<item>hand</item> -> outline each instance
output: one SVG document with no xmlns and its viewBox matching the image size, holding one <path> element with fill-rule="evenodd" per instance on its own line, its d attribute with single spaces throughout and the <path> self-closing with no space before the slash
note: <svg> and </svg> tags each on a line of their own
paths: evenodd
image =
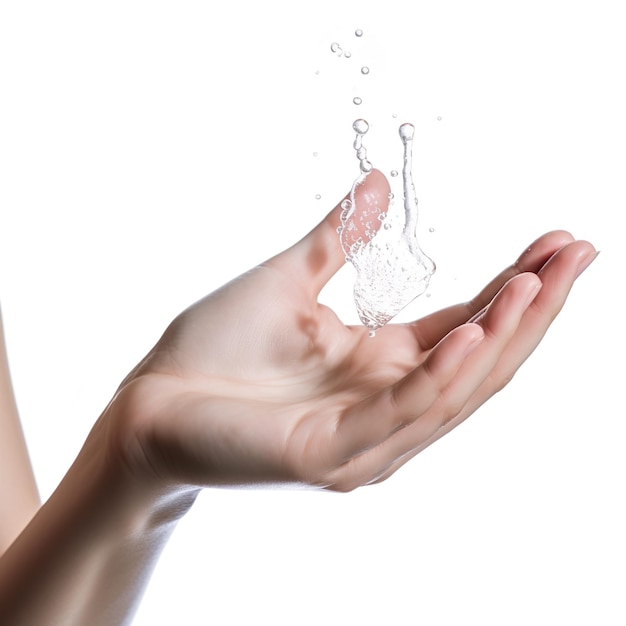
<svg viewBox="0 0 626 626">
<path fill-rule="evenodd" d="M 124 382 L 108 411 L 127 465 L 152 479 L 174 485 L 227 486 L 262 484 L 295 484 L 344 491 L 387 478 L 413 456 L 470 415 L 508 382 L 539 342 L 561 308 L 577 275 L 595 258 L 595 249 L 586 241 L 576 241 L 564 230 L 545 234 L 470 301 L 443 310 L 410 324 L 389 324 L 370 339 L 367 327 L 346 327 L 330 309 L 316 301 L 320 290 L 345 261 L 336 233 L 341 209 L 337 207 L 299 243 L 212 293 L 177 317 L 154 348 Z M 376 202 L 389 194 L 388 181 L 376 170 L 359 189 L 359 202 Z"/>
</svg>

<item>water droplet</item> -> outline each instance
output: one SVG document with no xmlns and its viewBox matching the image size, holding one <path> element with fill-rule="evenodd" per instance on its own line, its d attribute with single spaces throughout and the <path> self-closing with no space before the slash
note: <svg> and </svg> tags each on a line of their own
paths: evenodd
<svg viewBox="0 0 626 626">
<path fill-rule="evenodd" d="M 431 296 L 431 293 L 427 293 L 426 296 L 428 298 L 432 297 Z"/>
<path fill-rule="evenodd" d="M 366 159 L 365 159 L 360 162 L 360 168 L 363 173 L 369 173 L 373 168 L 372 164 Z"/>
<path fill-rule="evenodd" d="M 386 212 L 383 212 L 378 215 L 378 219 L 382 222 L 386 217 Z"/>
<path fill-rule="evenodd" d="M 355 36 L 360 37 L 363 35 L 363 31 L 360 29 L 356 29 L 355 32 Z"/>
<path fill-rule="evenodd" d="M 356 105 L 360 105 L 362 103 L 362 99 L 359 97 L 354 97 L 353 99 L 353 103 Z"/>
<path fill-rule="evenodd" d="M 352 56 L 350 51 L 345 51 L 344 54 L 345 58 L 350 58 Z"/>
<path fill-rule="evenodd" d="M 315 73 L 317 75 L 321 74 L 320 73 L 320 70 L 316 70 Z"/>
<path fill-rule="evenodd" d="M 313 152 L 313 156 L 316 157 L 318 156 L 318 153 L 317 152 Z"/>
<path fill-rule="evenodd" d="M 393 113 L 392 116 L 394 119 L 397 118 L 397 114 L 395 113 Z"/>
<path fill-rule="evenodd" d="M 441 115 L 440 117 L 439 115 L 437 118 L 438 121 L 441 121 L 442 119 Z"/>
<path fill-rule="evenodd" d="M 392 177 L 396 177 L 398 176 L 398 172 L 396 170 L 392 170 L 390 173 L 390 174 Z"/>
<path fill-rule="evenodd" d="M 383 226 L 385 230 L 389 230 L 392 226 L 391 223 L 387 222 L 386 221 L 383 225 Z"/>
<path fill-rule="evenodd" d="M 366 134 L 369 129 L 369 125 L 367 121 L 363 119 L 356 119 L 353 124 L 353 129 L 357 134 L 362 135 Z"/>
<path fill-rule="evenodd" d="M 428 230 L 430 231 L 428 232 L 432 232 L 431 233 L 435 231 L 436 230 L 432 227 L 431 226 Z"/>
<path fill-rule="evenodd" d="M 352 206 L 352 204 L 351 200 L 346 198 L 346 199 L 343 200 L 341 204 L 341 208 L 345 210 L 349 210 Z"/>
<path fill-rule="evenodd" d="M 333 42 L 330 47 L 331 51 L 339 56 L 342 56 L 343 52 L 343 50 L 340 45 L 336 42 Z"/>
<path fill-rule="evenodd" d="M 341 234 L 343 230 L 343 227 L 342 226 L 338 226 L 336 229 L 336 232 L 339 234 Z"/>
<path fill-rule="evenodd" d="M 394 196 L 393 192 L 390 192 L 388 195 L 388 199 L 391 200 L 393 200 L 395 196 Z"/>
<path fill-rule="evenodd" d="M 400 136 L 404 144 L 413 139 L 415 129 L 413 125 L 409 123 L 405 123 L 400 126 L 399 131 Z"/>
<path fill-rule="evenodd" d="M 321 200 L 321 196 L 320 194 L 316 194 L 315 198 L 319 200 L 320 198 Z"/>
<path fill-rule="evenodd" d="M 364 65 L 361 69 L 361 73 L 364 75 L 366 75 L 370 73 L 369 67 L 365 66 Z"/>
<path fill-rule="evenodd" d="M 368 334 L 368 335 L 370 338 L 374 338 L 376 334 L 376 331 L 374 330 L 370 330 Z"/>
</svg>

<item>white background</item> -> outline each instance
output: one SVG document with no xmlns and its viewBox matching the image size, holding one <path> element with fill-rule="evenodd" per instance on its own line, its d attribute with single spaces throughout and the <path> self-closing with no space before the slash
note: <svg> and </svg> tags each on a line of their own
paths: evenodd
<svg viewBox="0 0 626 626">
<path fill-rule="evenodd" d="M 134 624 L 416 624 L 441 625 L 626 624 L 624 398 L 623 243 L 626 167 L 625 21 L 619 1 L 434 2 L 174 2 L 3 1 L 0 6 L 0 292 L 15 389 L 41 492 L 47 498 L 63 475 L 116 386 L 181 309 L 234 276 L 301 238 L 344 195 L 357 175 L 351 123 L 359 115 L 371 121 L 367 144 L 372 163 L 387 172 L 402 165 L 397 123 L 410 120 L 416 127 L 414 171 L 420 206 L 420 242 L 439 265 L 428 296 L 418 299 L 403 316 L 412 318 L 468 297 L 543 232 L 561 227 L 593 242 L 603 253 L 577 283 L 561 316 L 511 384 L 461 427 L 419 456 L 386 483 L 347 494 L 206 491 L 179 527 L 159 563 Z M 323 295 L 344 320 L 354 323 L 350 267 L 344 268 Z M 350 59 L 331 55 L 333 40 L 352 53 Z"/>
</svg>

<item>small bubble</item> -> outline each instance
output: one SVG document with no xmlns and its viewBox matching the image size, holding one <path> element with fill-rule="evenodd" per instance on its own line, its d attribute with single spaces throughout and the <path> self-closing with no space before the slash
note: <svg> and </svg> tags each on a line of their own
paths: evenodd
<svg viewBox="0 0 626 626">
<path fill-rule="evenodd" d="M 374 330 L 370 330 L 368 334 L 368 335 L 370 338 L 374 338 L 376 334 L 376 331 Z"/>
<path fill-rule="evenodd" d="M 370 70 L 369 71 L 369 67 L 365 66 L 364 65 L 361 69 L 361 73 L 365 75 L 369 74 Z"/>
<path fill-rule="evenodd" d="M 346 198 L 342 201 L 341 206 L 342 209 L 347 210 L 351 208 L 352 207 L 352 203 L 351 200 Z"/>
<path fill-rule="evenodd" d="M 356 119 L 353 124 L 353 129 L 357 134 L 362 135 L 366 134 L 369 129 L 369 125 L 367 121 L 363 119 Z"/>
<path fill-rule="evenodd" d="M 435 231 L 436 230 L 432 227 L 430 227 L 429 229 L 429 233 L 430 231 L 431 233 Z"/>
<path fill-rule="evenodd" d="M 336 229 L 336 232 L 339 234 L 341 234 L 343 230 L 343 227 L 342 226 L 338 226 Z"/>
<path fill-rule="evenodd" d="M 390 192 L 388 195 L 388 199 L 391 200 L 393 200 L 395 196 L 394 196 L 393 192 Z"/>
<path fill-rule="evenodd" d="M 383 225 L 384 229 L 389 230 L 391 227 L 392 226 L 391 223 L 387 222 L 386 221 Z"/>
<path fill-rule="evenodd" d="M 317 152 L 313 152 L 313 156 L 316 157 L 318 156 L 318 153 Z"/>
<path fill-rule="evenodd" d="M 360 37 L 363 35 L 363 31 L 361 29 L 357 29 L 356 31 L 355 29 L 355 36 Z"/>
<path fill-rule="evenodd" d="M 315 73 L 317 75 L 321 74 L 320 73 L 320 70 L 316 70 Z"/>
<path fill-rule="evenodd" d="M 315 198 L 318 200 L 321 199 L 321 195 L 320 194 L 316 194 Z"/>
<path fill-rule="evenodd" d="M 357 97 L 353 98 L 353 103 L 356 105 L 360 105 L 362 103 L 362 99 L 360 97 Z"/>
<path fill-rule="evenodd" d="M 345 58 L 350 58 L 352 56 L 350 51 L 345 51 L 344 54 Z"/>
<path fill-rule="evenodd" d="M 426 293 L 426 297 L 429 298 L 431 297 L 431 293 Z"/>
<path fill-rule="evenodd" d="M 395 113 L 393 113 L 392 116 L 393 118 L 397 118 L 397 114 Z"/>
<path fill-rule="evenodd" d="M 396 170 L 392 170 L 390 173 L 390 174 L 392 177 L 396 177 L 398 176 L 398 172 Z"/>
<path fill-rule="evenodd" d="M 441 115 L 440 117 L 439 115 L 437 118 L 438 121 L 441 121 L 442 119 Z"/>
<path fill-rule="evenodd" d="M 386 214 L 387 213 L 383 212 L 378 215 L 378 219 L 382 222 L 386 218 Z"/>
</svg>

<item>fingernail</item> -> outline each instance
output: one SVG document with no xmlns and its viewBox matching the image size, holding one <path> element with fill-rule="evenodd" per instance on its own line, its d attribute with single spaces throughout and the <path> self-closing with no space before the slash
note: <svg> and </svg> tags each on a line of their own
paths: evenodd
<svg viewBox="0 0 626 626">
<path fill-rule="evenodd" d="M 580 262 L 577 270 L 576 277 L 577 278 L 586 270 L 597 257 L 600 253 L 600 251 L 596 251 L 586 257 Z"/>
<path fill-rule="evenodd" d="M 484 338 L 484 333 L 482 332 L 482 328 L 478 327 L 481 332 L 472 338 L 466 346 L 463 355 L 463 359 L 467 356 L 481 343 Z"/>
</svg>

